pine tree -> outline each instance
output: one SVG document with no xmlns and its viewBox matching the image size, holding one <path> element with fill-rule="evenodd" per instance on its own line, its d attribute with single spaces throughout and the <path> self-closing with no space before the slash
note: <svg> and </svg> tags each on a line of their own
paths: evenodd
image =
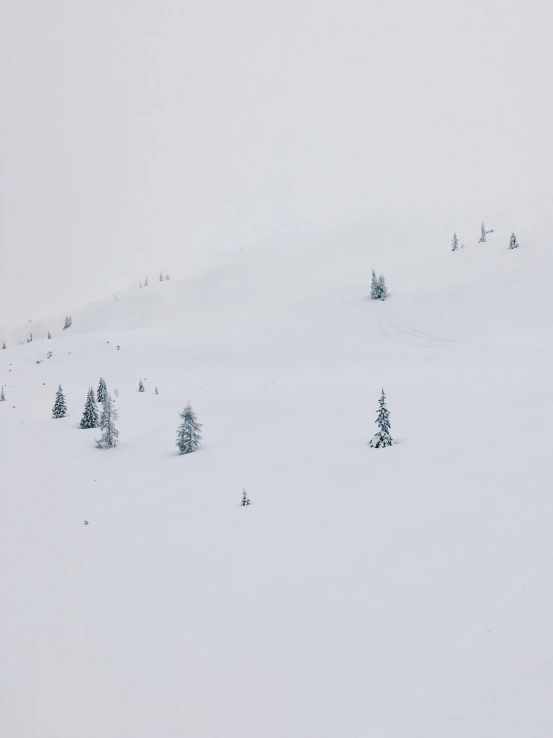
<svg viewBox="0 0 553 738">
<path fill-rule="evenodd" d="M 140 378 L 138 387 L 138 391 L 140 392 L 144 392 L 145 390 L 145 388 L 141 378 Z"/>
<path fill-rule="evenodd" d="M 52 413 L 53 414 L 53 418 L 57 419 L 65 417 L 67 413 L 67 409 L 65 397 L 60 383 L 57 391 Z"/>
<path fill-rule="evenodd" d="M 95 400 L 93 388 L 89 388 L 81 421 L 79 426 L 83 429 L 98 428 L 98 411 Z"/>
<path fill-rule="evenodd" d="M 379 408 L 377 412 L 377 416 L 376 423 L 379 429 L 370 442 L 370 447 L 377 448 L 391 446 L 393 442 L 390 433 L 390 413 L 387 408 L 386 403 L 386 396 L 383 388 L 379 402 Z"/>
<path fill-rule="evenodd" d="M 33 340 L 33 336 L 31 332 L 29 336 L 28 342 L 32 342 Z"/>
<path fill-rule="evenodd" d="M 481 235 L 479 241 L 478 240 L 479 243 L 486 242 L 486 232 L 487 234 L 484 223 L 483 221 L 481 224 Z"/>
<path fill-rule="evenodd" d="M 101 376 L 100 378 L 96 397 L 98 403 L 103 403 L 107 392 L 107 388 L 105 380 Z"/>
<path fill-rule="evenodd" d="M 144 282 L 144 286 L 148 286 L 148 278 L 146 275 Z"/>
<path fill-rule="evenodd" d="M 512 232 L 510 239 L 510 243 L 509 248 L 512 249 L 518 248 L 518 244 L 519 245 L 515 234 L 513 233 Z"/>
<path fill-rule="evenodd" d="M 451 250 L 454 251 L 458 250 L 458 238 L 456 233 L 454 233 L 452 242 L 451 246 Z"/>
<path fill-rule="evenodd" d="M 156 385 L 154 391 L 157 396 L 159 393 L 158 388 Z"/>
<path fill-rule="evenodd" d="M 6 344 L 4 340 L 3 342 L 2 349 L 5 350 L 6 348 Z"/>
<path fill-rule="evenodd" d="M 378 282 L 375 270 L 373 269 L 372 271 L 372 275 L 370 293 L 370 298 L 373 299 L 378 299 L 379 295 L 378 294 Z"/>
<path fill-rule="evenodd" d="M 197 421 L 196 415 L 189 402 L 184 410 L 179 414 L 183 421 L 178 428 L 176 444 L 181 455 L 190 453 L 196 451 L 200 445 L 202 438 L 200 431 L 202 426 Z"/>
<path fill-rule="evenodd" d="M 143 284 L 142 285 L 142 281 L 140 281 L 139 288 L 142 288 Z"/>
<path fill-rule="evenodd" d="M 106 390 L 100 422 L 100 427 L 102 431 L 101 439 L 97 443 L 99 447 L 108 448 L 114 448 L 117 444 L 117 440 L 119 436 L 119 432 L 116 428 L 114 423 L 118 418 L 118 414 L 113 402 L 109 394 Z"/>
<path fill-rule="evenodd" d="M 378 279 L 377 285 L 378 289 L 379 298 L 384 301 L 388 297 L 388 292 L 384 276 L 381 274 Z"/>
<path fill-rule="evenodd" d="M 163 273 L 160 272 L 159 276 L 159 280 L 160 282 L 164 281 Z"/>
<path fill-rule="evenodd" d="M 4 386 L 2 385 L 0 393 L 0 401 L 6 401 L 5 395 L 4 392 Z"/>
<path fill-rule="evenodd" d="M 52 338 L 51 335 L 50 331 L 48 331 L 47 338 L 48 339 L 50 340 Z"/>
<path fill-rule="evenodd" d="M 242 494 L 241 506 L 247 506 L 251 504 L 250 500 L 247 497 L 245 488 L 244 487 Z"/>
</svg>

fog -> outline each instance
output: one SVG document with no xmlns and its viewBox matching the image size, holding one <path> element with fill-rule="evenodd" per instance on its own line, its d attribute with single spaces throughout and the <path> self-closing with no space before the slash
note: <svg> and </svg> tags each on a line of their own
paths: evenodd
<svg viewBox="0 0 553 738">
<path fill-rule="evenodd" d="M 219 260 L 224 252 L 362 221 L 370 231 L 373 218 L 413 218 L 442 224 L 448 242 L 459 220 L 473 218 L 476 233 L 481 219 L 512 215 L 513 222 L 546 223 L 553 209 L 553 85 L 553 4 L 545 0 L 399 0 L 395 2 L 339 1 L 183 0 L 3 0 L 1 21 L 0 325 L 72 308 L 162 269 L 181 275 Z"/>
</svg>

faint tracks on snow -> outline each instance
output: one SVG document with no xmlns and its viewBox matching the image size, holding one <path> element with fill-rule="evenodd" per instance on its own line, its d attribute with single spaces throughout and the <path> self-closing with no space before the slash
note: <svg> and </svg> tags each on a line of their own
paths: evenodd
<svg viewBox="0 0 553 738">
<path fill-rule="evenodd" d="M 413 346 L 434 349 L 452 348 L 463 343 L 454 339 L 441 337 L 418 329 L 398 317 L 389 309 L 388 305 L 383 304 L 377 315 L 377 321 L 381 332 L 390 338 L 399 342 Z"/>
<path fill-rule="evenodd" d="M 507 344 L 474 342 L 443 337 L 419 329 L 401 319 L 391 311 L 388 305 L 383 304 L 377 312 L 377 321 L 380 331 L 392 340 L 417 347 L 436 349 L 459 347 L 464 346 L 485 349 L 515 351 L 519 353 L 538 354 L 553 354 L 553 348 L 540 348 L 524 347 Z"/>
</svg>

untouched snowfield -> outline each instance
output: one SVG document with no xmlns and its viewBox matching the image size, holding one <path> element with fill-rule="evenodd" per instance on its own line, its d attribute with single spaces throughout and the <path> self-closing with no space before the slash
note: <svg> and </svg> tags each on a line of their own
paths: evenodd
<svg viewBox="0 0 553 738">
<path fill-rule="evenodd" d="M 553 397 L 553 261 L 550 244 L 529 241 L 511 253 L 506 231 L 455 253 L 404 246 L 383 255 L 363 237 L 316 239 L 301 246 L 245 251 L 200 277 L 159 283 L 153 273 L 148 288 L 133 286 L 73 314 L 73 327 L 62 333 L 63 316 L 30 324 L 5 337 L 10 348 L 0 352 L 0 377 L 8 400 L 0 405 L 1 488 L 2 700 L 0 735 L 11 738 L 546 738 L 553 735 L 553 516 L 551 432 Z M 96 432 L 78 429 L 88 386 L 96 388 L 101 375 L 118 395 L 120 445 L 112 451 L 95 449 Z M 189 400 L 203 425 L 204 445 L 198 453 L 179 457 L 175 445 L 178 414 Z M 395 445 L 388 449 L 369 449 L 381 386 L 387 393 Z M 372 268 L 385 273 L 391 295 L 385 303 L 367 300 Z M 68 398 L 69 416 L 53 421 L 50 410 L 60 381 Z M 239 507 L 243 486 L 253 505 Z M 36 339 L 19 347 L 29 329 Z M 137 393 L 138 378 L 145 380 L 146 393 Z"/>
</svg>

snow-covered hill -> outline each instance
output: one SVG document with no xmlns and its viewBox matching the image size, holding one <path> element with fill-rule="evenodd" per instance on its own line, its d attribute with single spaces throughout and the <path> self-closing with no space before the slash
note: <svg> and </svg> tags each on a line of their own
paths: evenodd
<svg viewBox="0 0 553 738">
<path fill-rule="evenodd" d="M 63 315 L 33 323 L 34 341 L 22 345 L 28 326 L 6 336 L 8 349 L 0 352 L 0 378 L 8 401 L 0 404 L 2 514 L 3 700 L 0 734 L 9 738 L 460 738 L 544 738 L 552 734 L 553 506 L 550 481 L 553 341 L 550 243 L 524 242 L 516 252 L 507 250 L 509 233 L 494 233 L 487 244 L 470 244 L 456 253 L 406 243 L 384 250 L 361 233 L 244 252 L 202 276 L 130 287 L 73 314 L 73 328 L 61 332 Z M 118 395 L 120 445 L 111 451 L 94 448 L 98 431 L 77 428 L 88 389 L 102 376 Z M 203 423 L 204 447 L 196 454 L 178 457 L 175 442 L 178 414 L 189 400 Z M 387 391 L 395 445 L 387 449 L 369 449 L 381 386 Z M 385 303 L 367 300 L 371 269 L 385 273 L 391 295 Z M 60 381 L 68 399 L 69 417 L 53 421 L 50 410 Z M 243 486 L 253 505 L 239 507 Z M 141 377 L 147 392 L 136 392 Z"/>
</svg>

